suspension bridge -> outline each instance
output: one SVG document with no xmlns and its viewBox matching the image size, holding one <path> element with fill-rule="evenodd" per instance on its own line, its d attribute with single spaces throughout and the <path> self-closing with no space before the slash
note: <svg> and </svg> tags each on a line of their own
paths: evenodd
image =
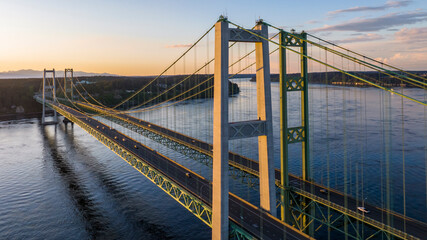
<svg viewBox="0 0 427 240">
<path fill-rule="evenodd" d="M 79 126 L 128 163 L 191 213 L 212 228 L 212 239 L 412 239 L 426 239 L 427 233 L 426 220 L 407 216 L 405 163 L 404 112 L 406 105 L 424 112 L 424 118 L 417 121 L 426 124 L 426 78 L 379 61 L 305 32 L 286 31 L 261 20 L 249 30 L 222 17 L 159 75 L 146 80 L 140 89 L 131 91 L 123 100 L 112 104 L 104 101 L 96 91 L 87 91 L 89 86 L 73 76 L 73 69 L 65 69 L 64 79 L 56 79 L 54 70 L 45 70 L 42 89 L 34 98 L 43 105 L 42 124 L 58 124 L 58 113 Z M 357 162 L 346 143 L 348 134 L 355 138 L 362 136 L 345 124 L 359 119 L 356 125 L 365 127 L 368 116 L 366 110 L 346 115 L 347 101 L 357 100 L 355 106 L 366 107 L 367 97 L 342 95 L 344 113 L 332 125 L 329 113 L 336 114 L 336 106 L 331 105 L 335 95 L 326 88 L 322 108 L 314 109 L 319 103 L 313 102 L 310 87 L 313 82 L 329 85 L 334 81 L 350 84 L 358 82 L 378 90 L 382 94 L 377 107 L 381 112 L 379 121 L 383 130 L 385 165 L 381 165 L 379 203 L 366 201 L 365 189 L 378 183 L 363 180 L 368 158 L 368 145 L 359 147 L 360 155 Z M 393 189 L 394 169 L 391 160 L 391 96 L 398 97 L 402 113 L 402 152 L 400 178 L 403 183 L 401 193 Z M 344 133 L 343 153 L 331 163 L 329 152 L 333 150 L 328 137 L 332 128 L 342 128 Z M 253 93 L 244 102 L 235 100 L 236 95 L 243 94 L 240 89 L 250 85 Z M 322 122 L 322 129 L 316 129 L 311 125 L 318 109 L 327 112 L 318 121 Z M 315 155 L 311 147 L 323 141 L 321 150 L 327 154 L 324 160 Z M 272 71 L 278 72 L 279 91 L 272 92 Z M 55 110 L 53 121 L 46 121 L 45 106 Z M 396 211 L 393 203 L 397 195 L 402 199 L 403 210 Z M 239 80 L 243 76 L 252 76 L 255 83 Z M 203 167 L 192 169 L 191 161 L 195 161 Z M 337 183 L 338 177 L 343 181 L 342 185 Z M 317 160 L 325 164 L 320 168 Z M 420 189 L 425 195 L 426 187 Z"/>
</svg>

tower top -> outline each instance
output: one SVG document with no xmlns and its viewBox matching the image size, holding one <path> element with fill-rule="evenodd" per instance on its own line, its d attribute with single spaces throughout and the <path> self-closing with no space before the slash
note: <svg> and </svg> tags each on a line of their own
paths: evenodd
<svg viewBox="0 0 427 240">
<path fill-rule="evenodd" d="M 220 16 L 217 22 L 220 22 L 228 20 L 227 19 L 227 17 L 223 15 L 220 15 Z"/>
</svg>

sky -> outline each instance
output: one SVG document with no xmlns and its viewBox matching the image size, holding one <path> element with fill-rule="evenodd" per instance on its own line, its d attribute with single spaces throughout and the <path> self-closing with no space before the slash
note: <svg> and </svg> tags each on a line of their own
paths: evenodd
<svg viewBox="0 0 427 240">
<path fill-rule="evenodd" d="M 118 74 L 123 75 L 154 75 L 159 73 L 185 51 L 185 47 L 194 42 L 215 23 L 220 15 L 226 15 L 229 20 L 248 28 L 252 27 L 259 18 L 287 30 L 305 31 L 406 70 L 427 70 L 427 0 L 378 1 L 374 0 L 344 1 L 340 0 L 322 1 L 290 1 L 286 0 L 274 1 L 231 0 L 225 1 L 182 0 L 168 1 L 164 0 L 148 1 L 141 0 L 129 1 L 96 0 L 86 1 L 75 0 L 71 1 L 53 0 L 34 1 L 28 0 L 0 0 L 0 72 L 27 69 L 41 70 L 45 68 L 53 68 L 57 69 L 72 68 L 77 71 Z"/>
</svg>

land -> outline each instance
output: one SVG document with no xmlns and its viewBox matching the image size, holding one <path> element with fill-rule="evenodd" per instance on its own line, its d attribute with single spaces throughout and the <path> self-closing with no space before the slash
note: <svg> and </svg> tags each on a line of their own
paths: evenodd
<svg viewBox="0 0 427 240">
<path fill-rule="evenodd" d="M 213 88 L 209 88 L 213 83 L 213 75 L 207 75 L 195 75 L 191 76 L 185 75 L 166 76 L 159 78 L 125 104 L 119 108 L 123 109 L 138 105 L 144 102 L 150 105 L 172 98 L 175 100 L 202 98 L 213 98 Z M 74 83 L 76 87 L 74 90 L 74 100 L 84 101 L 84 99 L 96 104 L 92 97 L 106 106 L 114 106 L 130 96 L 153 80 L 155 76 L 141 77 L 103 76 L 92 76 L 88 77 L 81 77 L 75 78 Z M 27 116 L 39 116 L 42 110 L 42 106 L 34 100 L 33 96 L 42 89 L 42 78 L 29 78 L 25 79 L 0 79 L 0 120 L 20 118 Z M 64 86 L 64 78 L 57 78 L 58 82 L 57 89 L 57 96 L 61 98 L 66 97 L 61 90 Z M 229 82 L 229 95 L 237 94 L 240 91 L 237 84 Z M 169 88 L 176 85 L 174 89 L 164 94 L 149 103 L 148 100 L 160 94 Z M 71 98 L 71 93 L 67 92 L 67 97 Z M 71 89 L 68 83 L 67 90 Z M 200 91 L 204 91 L 200 94 L 195 94 Z M 182 91 L 187 93 L 181 95 Z M 193 89 L 192 89 L 195 85 L 199 85 Z"/>
<path fill-rule="evenodd" d="M 124 109 L 147 102 L 145 106 L 155 104 L 174 97 L 174 101 L 178 100 L 196 98 L 213 98 L 213 88 L 206 89 L 213 85 L 213 74 L 207 74 L 205 75 L 196 75 L 190 76 L 186 75 L 164 76 L 160 78 L 146 88 L 140 93 L 125 104 L 119 107 L 119 109 Z M 84 98 L 90 102 L 96 103 L 91 97 L 96 99 L 106 106 L 114 106 L 121 102 L 149 83 L 155 78 L 154 76 L 138 77 L 111 76 L 105 75 L 103 76 L 98 76 L 76 77 L 74 83 L 78 91 L 74 90 L 74 100 L 84 101 Z M 42 106 L 33 99 L 34 94 L 41 91 L 42 83 L 42 78 L 21 78 L 19 79 L 0 79 L 0 120 L 14 119 L 19 118 L 32 117 L 41 115 Z M 369 85 L 358 80 L 338 72 L 309 73 L 308 76 L 309 83 L 326 84 L 350 86 L 365 87 Z M 395 86 L 412 87 L 406 83 L 388 76 L 372 72 L 353 72 L 354 75 L 363 77 L 372 81 L 380 85 L 390 87 Z M 229 95 L 238 94 L 240 91 L 237 84 L 229 82 Z M 255 74 L 241 74 L 234 77 L 237 78 L 250 78 L 250 81 L 256 81 Z M 169 91 L 152 101 L 148 101 L 176 84 L 178 84 L 174 90 Z M 427 77 L 427 71 L 415 71 L 410 73 L 423 77 Z M 279 82 L 279 74 L 271 74 L 271 78 L 272 82 Z M 300 74 L 288 74 L 287 77 L 293 79 L 299 79 Z M 58 90 L 63 86 L 63 78 L 58 77 L 57 80 L 59 81 Z M 65 98 L 64 94 L 58 91 L 58 97 Z M 199 84 L 198 88 L 190 89 Z M 202 94 L 195 93 L 205 90 Z M 186 94 L 178 95 L 183 92 L 187 92 Z M 69 92 L 66 97 L 71 97 Z M 178 83 L 185 79 L 184 83 Z"/>
<path fill-rule="evenodd" d="M 323 84 L 340 85 L 349 86 L 366 87 L 373 86 L 355 78 L 351 77 L 340 72 L 318 72 L 314 73 L 308 73 L 308 79 L 309 83 Z M 381 74 L 377 72 L 349 72 L 354 75 L 370 81 L 381 86 L 391 87 L 395 86 L 412 87 L 417 87 L 403 81 L 389 76 L 385 74 Z M 411 71 L 411 73 L 424 78 L 427 78 L 427 71 Z M 295 73 L 293 74 L 287 74 L 288 79 L 300 79 L 300 73 Z M 271 82 L 279 82 L 279 74 L 271 74 Z M 253 75 L 250 81 L 256 81 L 256 77 Z"/>
<path fill-rule="evenodd" d="M 29 115 L 31 116 L 40 113 L 42 108 L 40 104 L 36 102 L 33 98 L 34 93 L 38 91 L 41 83 L 41 79 L 29 78 L 31 79 L 0 79 L 0 115 L 2 120 L 15 119 L 17 114 L 20 117 L 25 117 Z"/>
</svg>

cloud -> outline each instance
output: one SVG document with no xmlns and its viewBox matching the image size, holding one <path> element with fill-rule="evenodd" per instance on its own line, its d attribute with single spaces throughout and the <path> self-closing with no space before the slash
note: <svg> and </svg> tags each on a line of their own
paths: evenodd
<svg viewBox="0 0 427 240">
<path fill-rule="evenodd" d="M 339 40 L 334 41 L 334 43 L 340 44 L 347 43 L 361 42 L 365 42 L 379 40 L 384 39 L 384 37 L 378 34 L 372 33 L 367 33 L 369 34 L 358 35 L 360 36 L 345 39 Z"/>
<path fill-rule="evenodd" d="M 413 28 L 409 29 L 407 28 L 403 28 L 394 34 L 396 40 L 400 42 L 410 43 L 415 44 L 413 43 L 427 42 L 427 27 L 422 27 L 420 28 Z"/>
<path fill-rule="evenodd" d="M 417 12 L 399 13 L 393 13 L 382 16 L 376 18 L 360 19 L 355 19 L 341 24 L 333 25 L 326 25 L 323 27 L 311 30 L 311 32 L 330 31 L 347 31 L 364 32 L 368 32 L 377 31 L 393 27 L 420 22 L 427 21 L 427 13 L 418 11 Z"/>
<path fill-rule="evenodd" d="M 316 24 L 321 22 L 318 20 L 309 20 L 311 21 L 307 21 L 306 24 Z"/>
<path fill-rule="evenodd" d="M 342 13 L 354 12 L 371 11 L 382 11 L 391 8 L 395 8 L 407 6 L 413 1 L 410 0 L 404 0 L 400 1 L 389 1 L 384 4 L 383 5 L 370 7 L 366 6 L 358 6 L 346 9 L 342 9 L 329 12 L 328 11 L 328 15 L 334 15 Z"/>
<path fill-rule="evenodd" d="M 385 62 L 383 63 L 399 66 L 406 66 L 406 68 L 410 68 L 414 69 L 419 68 L 420 63 L 426 62 L 427 60 L 427 55 L 423 52 L 412 52 L 414 53 L 408 52 L 402 53 L 398 52 L 400 53 L 395 53 L 393 56 L 384 58 L 377 58 L 375 59 L 383 62 Z"/>
<path fill-rule="evenodd" d="M 192 46 L 192 44 L 179 44 L 175 45 L 167 45 L 166 48 L 187 48 Z"/>
</svg>

